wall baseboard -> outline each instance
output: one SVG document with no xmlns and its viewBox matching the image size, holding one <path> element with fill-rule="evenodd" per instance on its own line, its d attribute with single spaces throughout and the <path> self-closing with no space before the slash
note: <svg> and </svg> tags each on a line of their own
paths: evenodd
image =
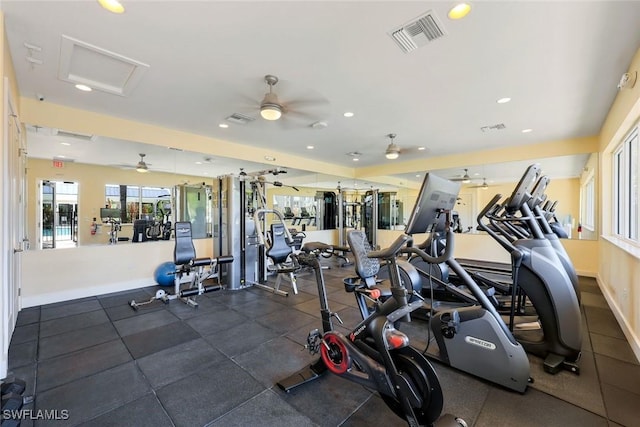
<svg viewBox="0 0 640 427">
<path fill-rule="evenodd" d="M 596 279 L 599 287 L 612 312 L 613 313 L 630 345 L 630 346 L 638 361 L 640 361 L 640 338 L 634 334 L 629 324 L 623 315 L 618 305 L 612 295 L 610 294 L 599 275 L 596 275 Z"/>
<path fill-rule="evenodd" d="M 579 276 L 597 278 L 597 273 L 592 271 L 576 270 L 576 274 Z"/>
<path fill-rule="evenodd" d="M 107 294 L 117 292 L 137 289 L 143 287 L 152 286 L 156 284 L 153 279 L 138 279 L 138 280 L 119 282 L 106 285 L 67 290 L 63 291 L 40 294 L 32 296 L 25 296 L 21 298 L 21 308 L 25 308 L 82 298 Z"/>
</svg>

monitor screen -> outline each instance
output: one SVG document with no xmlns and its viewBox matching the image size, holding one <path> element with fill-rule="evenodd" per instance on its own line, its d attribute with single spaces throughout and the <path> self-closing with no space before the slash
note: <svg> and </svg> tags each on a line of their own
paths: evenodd
<svg viewBox="0 0 640 427">
<path fill-rule="evenodd" d="M 511 214 L 520 209 L 524 203 L 528 202 L 531 196 L 531 192 L 541 173 L 541 169 L 540 165 L 536 163 L 529 166 L 515 188 L 511 196 L 506 202 L 505 209 Z"/>
<path fill-rule="evenodd" d="M 415 234 L 429 232 L 433 231 L 436 225 L 444 220 L 443 211 L 449 211 L 453 210 L 460 190 L 460 184 L 440 177 L 431 173 L 427 173 L 425 177 L 409 220 L 405 229 L 406 234 Z"/>
</svg>

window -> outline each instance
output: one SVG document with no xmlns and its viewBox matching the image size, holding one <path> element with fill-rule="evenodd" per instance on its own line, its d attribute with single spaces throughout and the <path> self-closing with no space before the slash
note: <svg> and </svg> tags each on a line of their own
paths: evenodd
<svg viewBox="0 0 640 427">
<path fill-rule="evenodd" d="M 637 170 L 640 166 L 640 146 L 638 132 L 638 127 L 635 127 L 613 154 L 613 210 L 613 232 L 621 238 L 635 242 L 640 244 L 640 174 Z"/>
<path fill-rule="evenodd" d="M 585 180 L 581 188 L 581 223 L 582 227 L 590 231 L 594 231 L 595 229 L 595 173 L 592 171 Z"/>
</svg>

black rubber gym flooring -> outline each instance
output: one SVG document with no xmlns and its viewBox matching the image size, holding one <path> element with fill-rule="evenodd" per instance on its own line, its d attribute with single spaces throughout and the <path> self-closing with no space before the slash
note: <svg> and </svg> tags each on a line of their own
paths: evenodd
<svg viewBox="0 0 640 427">
<path fill-rule="evenodd" d="M 36 410 L 68 410 L 68 420 L 51 421 L 25 420 L 21 426 L 217 426 L 401 426 L 407 424 L 395 416 L 375 393 L 330 374 L 286 394 L 274 384 L 314 360 L 303 347 L 309 330 L 321 327 L 316 287 L 312 274 L 301 274 L 298 280 L 299 294 L 282 297 L 257 288 L 216 292 L 198 297 L 199 308 L 193 309 L 178 301 L 148 305 L 135 312 L 126 304 L 130 300 L 144 301 L 155 293 L 155 287 L 47 305 L 21 310 L 9 351 L 9 370 L 28 383 L 27 393 L 34 393 L 36 401 L 25 408 Z M 582 308 L 585 331 L 580 377 L 565 371 L 553 376 L 543 372 L 541 360 L 530 357 L 535 383 L 523 394 L 515 393 L 435 363 L 445 394 L 445 411 L 464 418 L 470 426 L 640 426 L 640 367 L 593 278 L 581 278 Z M 343 291 L 342 278 L 353 274 L 353 267 L 335 267 L 325 272 L 331 310 L 338 313 L 346 325 L 355 325 L 360 318 L 352 295 Z M 415 321 L 406 329 L 417 349 L 426 346 L 426 326 Z"/>
</svg>

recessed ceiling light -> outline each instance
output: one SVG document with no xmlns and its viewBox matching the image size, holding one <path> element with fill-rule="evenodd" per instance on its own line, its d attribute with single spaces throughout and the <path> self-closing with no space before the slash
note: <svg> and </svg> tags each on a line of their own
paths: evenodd
<svg viewBox="0 0 640 427">
<path fill-rule="evenodd" d="M 225 128 L 225 129 L 229 127 L 229 125 L 225 123 L 220 123 L 218 126 L 221 128 Z"/>
<path fill-rule="evenodd" d="M 312 145 L 308 145 L 306 148 L 309 150 L 313 150 L 315 147 Z"/>
<path fill-rule="evenodd" d="M 342 115 L 345 117 L 349 118 L 354 116 L 354 113 L 352 112 L 346 112 Z"/>
<path fill-rule="evenodd" d="M 68 146 L 72 145 L 71 144 L 67 142 L 61 142 L 61 145 Z"/>
<path fill-rule="evenodd" d="M 505 98 L 501 98 L 496 101 L 497 103 L 502 104 L 507 103 L 511 101 L 511 98 L 507 97 L 503 97 Z"/>
<path fill-rule="evenodd" d="M 523 128 L 522 133 L 529 133 L 533 131 L 533 129 L 524 129 Z"/>
<path fill-rule="evenodd" d="M 64 155 L 60 155 L 56 156 L 56 158 L 66 158 L 66 156 Z"/>
<path fill-rule="evenodd" d="M 200 161 L 196 161 L 195 164 L 200 165 L 203 163 Z"/>
<path fill-rule="evenodd" d="M 80 90 L 83 91 L 88 92 L 92 91 L 92 88 L 86 85 L 82 84 L 76 84 L 75 87 Z"/>
<path fill-rule="evenodd" d="M 427 148 L 422 146 L 417 148 L 419 149 L 417 150 L 422 151 L 426 149 Z"/>
<path fill-rule="evenodd" d="M 470 4 L 466 3 L 460 3 L 455 6 L 449 10 L 448 15 L 449 18 L 453 20 L 461 19 L 463 18 L 470 12 L 471 8 Z"/>
<path fill-rule="evenodd" d="M 270 161 L 272 162 L 276 160 L 276 158 L 271 156 L 264 156 L 264 158 L 266 161 Z"/>
<path fill-rule="evenodd" d="M 417 177 L 418 177 L 422 176 L 419 174 L 414 175 Z"/>
<path fill-rule="evenodd" d="M 353 161 L 355 162 L 359 161 L 359 158 L 355 158 L 354 156 Z"/>
<path fill-rule="evenodd" d="M 125 11 L 124 7 L 119 1 L 115 0 L 98 0 L 99 4 L 104 8 L 110 12 L 119 14 L 124 12 Z"/>
</svg>

